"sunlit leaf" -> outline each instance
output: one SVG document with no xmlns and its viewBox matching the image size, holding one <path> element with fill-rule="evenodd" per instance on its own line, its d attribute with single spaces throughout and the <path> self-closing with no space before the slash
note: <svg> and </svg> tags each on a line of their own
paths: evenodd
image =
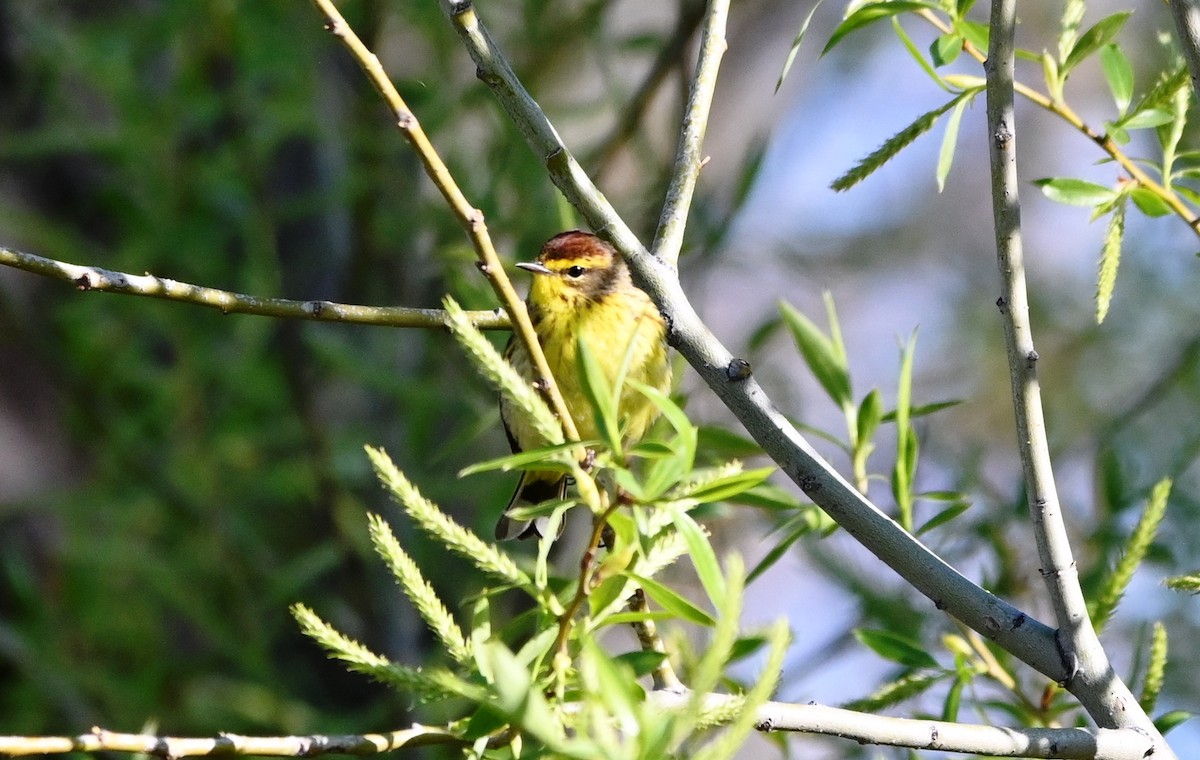
<svg viewBox="0 0 1200 760">
<path fill-rule="evenodd" d="M 831 50 L 845 37 L 852 32 L 885 18 L 889 18 L 898 14 L 923 10 L 938 10 L 939 6 L 933 3 L 919 2 L 907 0 L 893 0 L 889 2 L 874 3 L 860 7 L 848 17 L 842 21 L 832 34 L 821 54 L 823 56 Z"/>
<path fill-rule="evenodd" d="M 673 590 L 658 582 L 632 573 L 626 574 L 637 582 L 651 599 L 665 610 L 671 613 L 678 618 L 696 624 L 708 627 L 713 627 L 717 623 L 712 616 Z"/>
<path fill-rule="evenodd" d="M 687 545 L 688 551 L 703 586 L 714 608 L 720 609 L 726 591 L 724 578 L 715 553 L 706 533 L 692 517 L 682 510 L 675 510 L 672 515 L 672 521 Z"/>
<path fill-rule="evenodd" d="M 794 340 L 810 370 L 832 400 L 840 406 L 851 402 L 851 393 L 849 373 L 848 369 L 836 350 L 833 342 L 805 315 L 786 303 L 781 303 L 780 308 L 785 323 L 791 332 Z"/>
<path fill-rule="evenodd" d="M 1133 71 L 1128 59 L 1120 48 L 1112 43 L 1104 46 L 1100 53 L 1100 58 L 1103 70 L 1119 114 L 1124 115 L 1132 99 L 1134 80 Z"/>
<path fill-rule="evenodd" d="M 931 45 L 929 50 L 931 58 L 935 67 L 940 67 L 948 65 L 954 62 L 962 52 L 964 38 L 955 33 L 947 33 L 937 37 Z"/>
<path fill-rule="evenodd" d="M 799 30 L 794 39 L 787 55 L 781 72 L 775 87 L 775 93 L 779 90 L 786 78 L 793 64 L 803 39 L 807 32 L 813 17 L 823 0 L 817 0 L 805 18 Z"/>
<path fill-rule="evenodd" d="M 938 662 L 916 642 L 893 632 L 869 629 L 855 629 L 853 632 L 856 639 L 884 658 L 908 667 L 919 668 L 938 668 Z"/>
<path fill-rule="evenodd" d="M 1049 178 L 1036 180 L 1033 182 L 1040 187 L 1047 198 L 1060 203 L 1079 206 L 1092 206 L 1110 201 L 1118 197 L 1118 192 L 1109 188 L 1085 180 L 1073 178 Z"/>
<path fill-rule="evenodd" d="M 1075 43 L 1062 66 L 1062 72 L 1065 76 L 1080 63 L 1112 40 L 1130 17 L 1132 11 L 1123 11 L 1109 16 L 1098 22 L 1081 35 Z"/>
</svg>

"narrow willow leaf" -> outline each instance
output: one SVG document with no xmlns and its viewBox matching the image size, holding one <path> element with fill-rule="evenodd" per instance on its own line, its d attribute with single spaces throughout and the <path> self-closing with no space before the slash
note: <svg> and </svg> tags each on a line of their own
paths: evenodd
<svg viewBox="0 0 1200 760">
<path fill-rule="evenodd" d="M 939 75 L 934 66 L 925 56 L 900 23 L 898 18 L 892 17 L 892 25 L 894 31 L 911 57 L 939 88 L 950 92 L 950 87 L 943 78 Z"/>
<path fill-rule="evenodd" d="M 895 421 L 897 432 L 897 448 L 892 480 L 893 494 L 899 511 L 900 523 L 904 529 L 911 532 L 913 528 L 912 515 L 913 506 L 912 489 L 915 473 L 917 457 L 917 444 L 915 431 L 911 426 L 910 418 L 912 377 L 916 340 L 915 331 L 903 348 L 898 382 Z"/>
<path fill-rule="evenodd" d="M 1158 127 L 1170 123 L 1174 118 L 1172 112 L 1165 108 L 1157 107 L 1133 111 L 1129 117 L 1116 122 L 1122 129 L 1129 130 L 1141 129 Z"/>
<path fill-rule="evenodd" d="M 987 24 L 973 21 L 966 19 L 959 19 L 955 25 L 955 29 L 964 37 L 966 41 L 982 51 L 988 50 L 990 38 L 990 26 Z"/>
<path fill-rule="evenodd" d="M 1060 23 L 1060 33 L 1057 45 L 1059 60 L 1065 60 L 1078 39 L 1080 27 L 1086 7 L 1086 0 L 1066 0 L 1063 4 L 1063 11 Z"/>
<path fill-rule="evenodd" d="M 818 8 L 822 5 L 823 0 L 818 0 L 813 6 L 803 22 L 791 45 L 775 87 L 775 92 L 778 92 L 785 80 L 793 64 L 803 39 L 807 32 L 813 17 Z"/>
<path fill-rule="evenodd" d="M 1034 184 L 1040 187 L 1047 198 L 1060 203 L 1079 206 L 1093 206 L 1113 200 L 1118 197 L 1119 193 L 1109 188 L 1085 180 L 1073 178 L 1047 178 L 1035 180 Z"/>
<path fill-rule="evenodd" d="M 922 115 L 905 128 L 886 141 L 877 149 L 861 160 L 853 167 L 831 183 L 831 188 L 838 192 L 847 190 L 868 177 L 919 137 L 930 130 L 940 116 L 952 108 L 957 103 L 958 97 L 943 105 Z"/>
<path fill-rule="evenodd" d="M 808 317 L 785 302 L 780 304 L 780 311 L 796 345 L 810 370 L 832 400 L 840 407 L 852 402 L 849 372 L 844 360 L 839 355 L 835 343 L 820 330 Z"/>
<path fill-rule="evenodd" d="M 1134 188 L 1130 193 L 1130 197 L 1141 212 L 1150 217 L 1158 217 L 1170 215 L 1173 211 L 1163 198 L 1145 187 L 1140 186 Z"/>
<path fill-rule="evenodd" d="M 700 625 L 708 627 L 716 626 L 716 622 L 713 617 L 679 594 L 666 586 L 643 576 L 627 573 L 627 575 L 638 583 L 650 598 L 665 610 L 671 613 L 678 618 Z"/>
<path fill-rule="evenodd" d="M 790 519 L 776 532 L 783 532 L 783 536 L 767 553 L 752 570 L 747 577 L 746 584 L 752 582 L 764 573 L 780 559 L 791 547 L 800 538 L 817 530 L 819 526 L 819 521 L 807 511 Z"/>
<path fill-rule="evenodd" d="M 930 56 L 935 67 L 942 67 L 953 63 L 963 51 L 964 38 L 954 32 L 939 35 L 930 46 Z"/>
<path fill-rule="evenodd" d="M 1163 74 L 1140 101 L 1132 109 L 1132 114 L 1138 114 L 1147 110 L 1160 109 L 1167 109 L 1178 90 L 1190 87 L 1190 73 L 1187 67 L 1180 62 L 1174 70 Z"/>
<path fill-rule="evenodd" d="M 617 453 L 621 452 L 621 444 L 616 399 L 604 370 L 586 342 L 581 336 L 577 343 L 577 367 L 580 386 L 592 410 L 597 431 L 609 450 Z"/>
<path fill-rule="evenodd" d="M 966 684 L 966 680 L 960 676 L 952 685 L 943 704 L 941 720 L 948 722 L 957 722 L 963 688 Z"/>
<path fill-rule="evenodd" d="M 938 662 L 915 641 L 889 631 L 866 629 L 855 629 L 853 633 L 856 639 L 886 659 L 912 668 L 938 668 Z"/>
<path fill-rule="evenodd" d="M 941 525 L 946 524 L 966 511 L 970 508 L 971 504 L 967 502 L 958 502 L 940 511 L 924 523 L 915 531 L 914 535 L 919 536 Z"/>
<path fill-rule="evenodd" d="M 843 708 L 871 713 L 894 705 L 921 694 L 937 683 L 949 677 L 947 672 L 927 672 L 908 675 L 883 685 L 870 695 L 843 705 Z"/>
<path fill-rule="evenodd" d="M 1173 481 L 1166 477 L 1153 487 L 1144 509 L 1125 547 L 1122 555 L 1098 594 L 1091 615 L 1095 629 L 1100 632 L 1115 610 L 1136 570 L 1140 565 L 1151 545 L 1165 512 Z"/>
<path fill-rule="evenodd" d="M 1149 714 L 1153 711 L 1163 684 L 1168 653 L 1168 641 L 1167 630 L 1161 621 L 1156 621 L 1153 628 L 1148 668 L 1139 702 L 1144 711 Z"/>
<path fill-rule="evenodd" d="M 1102 67 L 1119 115 L 1123 116 L 1131 103 L 1133 91 L 1134 79 L 1133 71 L 1128 59 L 1120 48 L 1114 44 L 1108 44 L 1103 47 L 1100 53 Z"/>
<path fill-rule="evenodd" d="M 1072 48 L 1062 65 L 1062 74 L 1064 78 L 1070 71 L 1113 39 L 1123 26 L 1131 15 L 1132 11 L 1125 11 L 1110 15 L 1098 22 L 1081 35 Z"/>
<path fill-rule="evenodd" d="M 954 107 L 948 119 L 940 151 L 936 172 L 936 179 L 939 194 L 944 190 L 945 181 L 952 167 L 957 145 L 960 125 L 964 110 L 973 99 L 973 95 L 969 97 L 961 97 Z"/>
<path fill-rule="evenodd" d="M 1195 714 L 1184 710 L 1175 710 L 1163 714 L 1154 720 L 1154 724 L 1157 730 L 1164 735 L 1177 726 L 1195 716 Z"/>
<path fill-rule="evenodd" d="M 893 0 L 889 2 L 873 3 L 862 6 L 841 22 L 832 34 L 821 54 L 822 57 L 831 50 L 844 38 L 852 32 L 885 18 L 908 12 L 917 12 L 923 10 L 939 10 L 939 5 L 932 3 L 911 1 L 907 0 Z"/>
<path fill-rule="evenodd" d="M 871 441 L 883 417 L 883 412 L 881 396 L 877 389 L 872 389 L 863 399 L 859 406 L 857 417 L 856 443 L 860 446 Z"/>
<path fill-rule="evenodd" d="M 688 552 L 703 586 L 715 610 L 721 608 L 726 591 L 725 583 L 718 561 L 707 534 L 691 516 L 682 510 L 674 510 L 672 516 L 673 523 L 688 546 Z"/>
<path fill-rule="evenodd" d="M 1096 297 L 1096 316 L 1097 324 L 1103 323 L 1108 311 L 1115 285 L 1120 260 L 1124 229 L 1125 203 L 1120 203 L 1113 210 L 1103 242 Z"/>
</svg>

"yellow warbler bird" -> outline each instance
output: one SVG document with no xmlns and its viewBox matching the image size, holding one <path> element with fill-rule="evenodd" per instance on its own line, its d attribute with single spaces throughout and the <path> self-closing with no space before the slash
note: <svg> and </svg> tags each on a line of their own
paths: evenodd
<svg viewBox="0 0 1200 760">
<path fill-rule="evenodd" d="M 629 355 L 626 378 L 669 392 L 671 371 L 667 358 L 664 321 L 648 296 L 634 285 L 624 261 L 610 244 L 591 234 L 577 230 L 559 233 L 544 244 L 535 262 L 516 264 L 534 275 L 527 302 L 530 317 L 550 368 L 582 440 L 600 438 L 593 414 L 580 383 L 577 367 L 577 344 L 583 340 L 612 385 Z M 556 471 L 526 470 L 496 529 L 496 539 L 527 538 L 540 535 L 536 522 L 510 519 L 508 510 L 566 496 L 566 476 Z M 625 441 L 640 440 L 659 413 L 655 405 L 628 384 L 623 388 L 617 410 Z M 502 396 L 499 408 L 513 452 L 546 445 L 522 413 Z M 523 376 L 533 381 L 534 374 L 528 354 L 514 336 L 504 354 Z"/>
</svg>

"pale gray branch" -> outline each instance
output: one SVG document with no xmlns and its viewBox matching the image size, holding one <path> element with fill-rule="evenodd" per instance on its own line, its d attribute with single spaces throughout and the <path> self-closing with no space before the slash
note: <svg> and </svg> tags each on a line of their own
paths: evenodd
<svg viewBox="0 0 1200 760">
<path fill-rule="evenodd" d="M 1000 757 L 1085 759 L 1092 760 L 1143 760 L 1154 748 L 1151 739 L 1143 733 L 1132 729 L 1032 728 L 1009 728 L 931 720 L 897 718 L 814 704 L 768 702 L 758 709 L 757 726 L 760 731 L 789 731 L 834 736 L 864 743 Z M 687 693 L 653 692 L 650 698 L 663 707 L 684 707 L 690 698 Z M 703 711 L 718 710 L 738 697 L 711 693 L 703 701 Z"/>
<path fill-rule="evenodd" d="M 1027 497 L 1044 578 L 1059 626 L 1056 636 L 1066 675 L 1058 680 L 1075 695 L 1098 725 L 1105 728 L 1137 728 L 1155 739 L 1156 757 L 1173 757 L 1172 752 L 1122 680 L 1115 673 L 1089 617 L 1055 485 L 1045 425 L 1037 369 L 1040 358 L 1034 346 L 1026 285 L 1016 164 L 1016 128 L 1014 110 L 1014 39 L 1016 0 L 992 0 L 989 54 L 987 60 L 987 108 L 995 233 L 1002 292 L 997 302 L 1004 326 L 1017 430 L 1017 443 L 1025 476 Z"/>
<path fill-rule="evenodd" d="M 730 0 L 712 0 L 709 5 L 703 32 L 698 60 L 683 121 L 677 154 L 660 221 L 651 249 L 653 254 L 672 266 L 676 266 L 682 243 L 688 215 L 703 162 L 702 148 L 721 59 L 727 47 L 725 30 Z"/>
<path fill-rule="evenodd" d="M 135 295 L 182 302 L 215 308 L 226 314 L 238 313 L 273 317 L 412 328 L 442 328 L 446 322 L 443 310 L 402 307 L 383 307 L 336 303 L 322 300 L 295 300 L 255 296 L 191 284 L 148 274 L 136 275 L 90 266 L 76 265 L 0 246 L 0 264 L 73 284 L 79 290 Z M 467 312 L 473 324 L 480 329 L 509 329 L 507 314 L 498 310 Z"/>
</svg>

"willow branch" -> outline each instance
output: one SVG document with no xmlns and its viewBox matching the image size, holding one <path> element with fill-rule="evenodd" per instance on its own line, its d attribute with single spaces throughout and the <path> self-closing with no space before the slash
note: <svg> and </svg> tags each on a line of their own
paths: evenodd
<svg viewBox="0 0 1200 760">
<path fill-rule="evenodd" d="M 675 692 L 682 692 L 684 687 L 677 675 L 667 655 L 666 648 L 653 619 L 648 618 L 631 624 L 643 650 L 656 652 L 662 655 L 662 661 L 651 673 L 654 689 Z M 632 612 L 639 613 L 650 612 L 644 589 L 638 588 L 629 599 L 629 607 Z"/>
<path fill-rule="evenodd" d="M 1004 327 L 1017 429 L 1017 444 L 1023 465 L 1027 496 L 1043 575 L 1059 627 L 1056 635 L 1066 675 L 1058 680 L 1078 698 L 1098 725 L 1104 728 L 1135 727 L 1156 738 L 1157 749 L 1167 756 L 1172 752 L 1114 670 L 1094 630 L 1087 609 L 1055 485 L 1037 372 L 1039 356 L 1034 347 L 1025 276 L 1016 159 L 1016 128 L 1014 112 L 1014 40 L 1016 0 L 992 0 L 990 48 L 987 59 L 987 108 L 995 233 L 1002 292 L 998 302 Z"/>
<path fill-rule="evenodd" d="M 415 724 L 409 729 L 373 734 L 327 736 L 323 735 L 260 737 L 223 733 L 215 737 L 187 738 L 113 732 L 96 727 L 88 733 L 72 737 L 36 736 L 0 736 L 0 756 L 9 757 L 80 752 L 123 752 L 143 754 L 169 759 L 184 757 L 244 755 L 262 756 L 305 757 L 327 754 L 371 755 L 403 748 L 442 744 L 464 744 L 462 740 L 445 729 Z"/>
<path fill-rule="evenodd" d="M 1194 91 L 1200 102 L 1200 7 L 1195 0 L 1169 0 L 1177 33 L 1177 37 L 1189 70 Z"/>
<path fill-rule="evenodd" d="M 1067 758 L 1078 760 L 1142 760 L 1155 750 L 1149 737 L 1132 730 L 1065 728 L 1007 728 L 927 720 L 896 718 L 819 705 L 767 702 L 755 713 L 758 731 L 788 731 L 838 737 L 864 743 L 1000 757 Z M 205 738 L 182 738 L 112 732 L 96 728 L 89 733 L 74 737 L 33 736 L 0 736 L 0 755 L 9 757 L 76 752 L 122 752 L 146 754 L 162 758 L 239 755 L 305 757 L 328 754 L 372 755 L 411 747 L 466 743 L 445 729 L 417 725 L 401 731 L 362 735 L 257 737 L 228 734 Z M 664 710 L 686 709 L 692 696 L 685 691 L 653 691 L 648 695 L 648 702 Z M 729 695 L 710 694 L 702 702 L 703 712 L 721 710 L 741 698 Z"/>
<path fill-rule="evenodd" d="M 443 328 L 446 316 L 442 310 L 404 307 L 384 307 L 337 303 L 321 300 L 297 300 L 261 297 L 196 285 L 151 275 L 136 275 L 90 266 L 76 265 L 0 246 L 0 265 L 71 283 L 79 290 L 143 296 L 216 308 L 225 314 L 247 314 L 272 317 L 411 328 Z M 508 316 L 499 310 L 466 312 L 472 324 L 482 330 L 509 329 Z"/>
<path fill-rule="evenodd" d="M 703 323 L 683 291 L 676 270 L 648 252 L 576 162 L 539 106 L 522 86 L 469 2 L 438 0 L 477 66 L 480 78 L 490 88 L 535 153 L 545 164 L 552 180 L 596 232 L 610 239 L 628 262 L 636 283 L 651 297 L 670 326 L 669 340 L 764 450 L 803 491 L 864 546 L 944 610 L 1055 681 L 1063 679 L 1065 671 L 1055 645 L 1053 629 L 984 590 L 955 570 L 853 488 L 811 445 L 778 410 L 754 378 L 748 362 L 731 354 Z"/>
<path fill-rule="evenodd" d="M 652 253 L 673 267 L 677 266 L 687 220 L 698 177 L 703 164 L 702 148 L 721 59 L 727 47 L 725 32 L 730 0 L 711 0 L 705 22 L 698 59 L 683 120 L 678 150 L 658 228 L 651 249 Z"/>
<path fill-rule="evenodd" d="M 445 199 L 472 242 L 481 263 L 481 270 L 490 283 L 511 319 L 514 333 L 527 351 L 534 368 L 535 384 L 544 395 L 560 421 L 567 438 L 578 441 L 579 436 L 568 408 L 555 382 L 532 326 L 524 303 L 515 292 L 494 249 L 481 211 L 469 203 L 415 117 L 384 71 L 378 59 L 360 40 L 330 0 L 312 0 L 324 15 L 326 29 L 339 39 L 355 59 L 390 109 L 402 134 L 417 153 L 428 175 Z"/>
</svg>

